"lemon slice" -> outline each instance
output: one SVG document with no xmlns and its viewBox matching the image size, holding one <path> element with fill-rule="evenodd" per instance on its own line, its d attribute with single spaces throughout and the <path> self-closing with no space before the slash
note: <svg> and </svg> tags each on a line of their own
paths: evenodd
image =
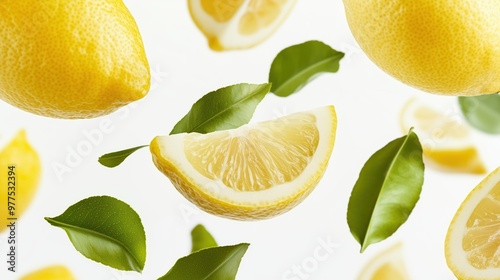
<svg viewBox="0 0 500 280">
<path fill-rule="evenodd" d="M 402 109 L 400 118 L 402 131 L 406 134 L 410 128 L 414 127 L 415 131 L 418 135 L 422 144 L 425 158 L 427 163 L 437 169 L 445 171 L 470 173 L 477 174 L 483 174 L 487 171 L 481 160 L 478 152 L 472 141 L 470 129 L 458 118 L 458 114 L 454 113 L 446 114 L 440 106 L 430 104 L 431 102 L 425 103 L 414 98 L 409 100 L 407 104 Z"/>
<path fill-rule="evenodd" d="M 410 279 L 408 274 L 403 260 L 402 247 L 402 243 L 398 243 L 380 253 L 372 258 L 365 266 L 362 270 L 357 279 L 358 280 L 405 280 Z"/>
<path fill-rule="evenodd" d="M 74 280 L 76 279 L 72 274 L 65 266 L 59 265 L 55 265 L 47 267 L 46 267 L 28 274 L 20 278 L 20 280 Z"/>
<path fill-rule="evenodd" d="M 30 204 L 37 190 L 41 172 L 41 163 L 38 154 L 28 141 L 24 130 L 20 130 L 16 135 L 0 152 L 0 170 L 5 173 L 0 175 L 0 198 L 4 207 L 0 210 L 0 220 L 7 221 L 7 217 L 15 217 L 19 218 Z M 11 202 L 15 203 L 14 207 L 15 211 L 11 214 L 7 209 L 8 193 L 11 198 Z M 8 178 L 8 171 L 13 171 L 11 179 Z M 8 228 L 1 226 L 0 232 Z M 9 170 L 9 166 L 15 166 L 13 170 Z M 9 189 L 8 187 L 14 188 Z"/>
<path fill-rule="evenodd" d="M 258 0 L 188 0 L 189 11 L 193 20 L 197 26 L 207 38 L 210 48 L 219 51 L 233 49 L 240 49 L 249 48 L 258 44 L 268 38 L 282 23 L 294 6 L 296 0 L 268 0 L 264 1 Z"/>
<path fill-rule="evenodd" d="M 155 165 L 169 178 L 180 193 L 193 203 L 205 211 L 220 216 L 242 220 L 251 220 L 268 218 L 288 211 L 304 199 L 315 187 L 326 169 L 334 144 L 337 121 L 334 106 L 327 106 L 308 111 L 289 115 L 273 120 L 243 126 L 236 129 L 203 134 L 196 133 L 159 136 L 152 140 L 150 147 Z"/>
<path fill-rule="evenodd" d="M 459 279 L 479 279 L 483 280 L 494 279 L 500 279 L 500 177 L 500 168 L 497 168 L 472 190 L 457 211 L 448 229 L 445 244 L 445 254 L 447 263 L 450 268 Z"/>
</svg>

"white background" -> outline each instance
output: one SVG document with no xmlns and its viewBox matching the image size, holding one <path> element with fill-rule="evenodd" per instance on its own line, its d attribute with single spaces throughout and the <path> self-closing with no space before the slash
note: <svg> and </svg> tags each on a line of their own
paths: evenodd
<svg viewBox="0 0 500 280">
<path fill-rule="evenodd" d="M 0 101 L 0 148 L 21 128 L 26 128 L 30 143 L 39 151 L 43 165 L 43 175 L 36 198 L 19 223 L 19 272 L 14 275 L 6 271 L 6 263 L 0 264 L 0 279 L 15 279 L 33 270 L 52 264 L 65 264 L 80 279 L 114 280 L 123 279 L 156 279 L 170 269 L 176 260 L 190 252 L 190 230 L 198 223 L 203 223 L 221 245 L 249 242 L 250 246 L 241 264 L 237 280 L 274 279 L 354 279 L 365 263 L 375 254 L 399 241 L 404 243 L 404 260 L 413 279 L 454 279 L 445 262 L 443 250 L 446 231 L 453 214 L 469 191 L 481 180 L 483 176 L 442 173 L 427 168 L 421 198 L 408 221 L 388 240 L 369 247 L 363 254 L 359 254 L 359 246 L 351 235 L 345 219 L 349 195 L 361 168 L 370 155 L 394 138 L 402 136 L 397 119 L 402 105 L 411 97 L 438 99 L 448 104 L 452 114 L 456 114 L 456 98 L 432 96 L 402 84 L 381 71 L 359 50 L 348 28 L 341 0 L 300 0 L 283 25 L 269 40 L 250 50 L 219 53 L 210 50 L 203 35 L 196 28 L 189 15 L 186 1 L 160 0 L 124 1 L 136 19 L 142 34 L 153 74 L 152 90 L 144 99 L 108 116 L 87 120 L 59 120 L 32 115 Z M 148 149 L 140 150 L 119 167 L 108 169 L 98 164 L 97 158 L 104 153 L 149 143 L 154 136 L 168 133 L 174 125 L 202 95 L 217 88 L 241 82 L 266 83 L 270 64 L 277 53 L 283 48 L 312 39 L 320 40 L 345 53 L 338 73 L 323 75 L 288 99 L 268 95 L 258 107 L 253 121 L 263 120 L 328 104 L 335 105 L 338 116 L 337 140 L 328 169 L 314 192 L 301 204 L 290 212 L 269 220 L 254 222 L 232 221 L 207 214 L 197 209 L 176 191 L 168 179 L 154 167 Z M 79 200 L 96 195 L 110 195 L 129 203 L 141 217 L 147 234 L 147 261 L 142 275 L 134 272 L 121 272 L 86 259 L 75 250 L 63 230 L 50 226 L 42 217 L 55 217 Z M 100 122 L 111 122 L 112 131 L 103 133 L 103 138 L 68 172 L 58 176 L 53 167 L 56 163 L 65 164 L 70 150 L 74 150 L 86 140 L 84 132 L 99 129 Z M 490 172 L 499 164 L 497 143 L 499 138 L 475 132 L 474 138 Z M 332 240 L 337 246 L 323 261 L 312 260 L 321 240 Z M 285 277 L 294 265 L 301 267 L 305 263 L 309 271 L 301 278 Z M 6 252 L 5 231 L 0 237 L 0 252 Z"/>
</svg>

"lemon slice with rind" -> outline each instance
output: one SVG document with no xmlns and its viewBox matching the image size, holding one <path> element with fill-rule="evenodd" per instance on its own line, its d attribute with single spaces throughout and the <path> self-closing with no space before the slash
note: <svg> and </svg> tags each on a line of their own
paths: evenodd
<svg viewBox="0 0 500 280">
<path fill-rule="evenodd" d="M 453 112 L 447 112 L 442 108 L 446 108 L 442 103 L 431 105 L 431 101 L 425 102 L 412 97 L 406 104 L 401 111 L 400 121 L 402 130 L 406 133 L 412 126 L 422 142 L 424 156 L 428 165 L 440 170 L 452 172 L 457 172 L 479 174 L 484 174 L 486 169 L 472 140 L 471 132 L 469 128 L 461 119 L 457 113 Z"/>
<path fill-rule="evenodd" d="M 362 270 L 357 279 L 358 280 L 409 280 L 410 278 L 407 271 L 403 260 L 402 247 L 402 243 L 396 243 L 396 244 L 373 257 L 365 266 Z"/>
<path fill-rule="evenodd" d="M 282 23 L 294 6 L 296 0 L 219 0 L 188 0 L 189 11 L 193 20 L 197 26 L 207 38 L 211 49 L 219 51 L 233 49 L 242 49 L 249 48 L 258 44 L 268 38 Z"/>
<path fill-rule="evenodd" d="M 448 229 L 445 244 L 445 254 L 447 263 L 450 268 L 459 279 L 484 280 L 500 279 L 500 168 L 497 168 L 473 189 L 462 203 L 460 207 L 457 211 Z"/>
<path fill-rule="evenodd" d="M 181 194 L 204 211 L 220 216 L 242 220 L 252 220 L 268 218 L 281 214 L 291 209 L 303 200 L 315 187 L 324 173 L 330 158 L 334 144 L 337 121 L 334 106 L 327 106 L 308 111 L 289 115 L 273 120 L 243 126 L 236 129 L 214 132 L 206 134 L 192 133 L 155 137 L 150 146 L 154 162 L 160 171 L 166 175 Z"/>
</svg>

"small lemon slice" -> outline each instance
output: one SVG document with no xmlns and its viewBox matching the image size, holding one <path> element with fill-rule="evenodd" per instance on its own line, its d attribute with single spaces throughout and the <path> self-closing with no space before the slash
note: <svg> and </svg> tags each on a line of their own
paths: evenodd
<svg viewBox="0 0 500 280">
<path fill-rule="evenodd" d="M 265 1 L 257 0 L 188 0 L 189 9 L 192 19 L 208 40 L 210 48 L 219 51 L 233 49 L 240 49 L 249 48 L 258 44 L 268 38 L 282 23 L 294 6 L 296 0 L 267 0 Z"/>
<path fill-rule="evenodd" d="M 445 254 L 447 263 L 450 268 L 459 279 L 483 280 L 500 279 L 500 168 L 497 168 L 472 190 L 457 211 L 448 229 L 445 244 Z"/>
<path fill-rule="evenodd" d="M 20 280 L 76 280 L 69 269 L 64 266 L 60 265 L 52 265 L 30 273 L 20 278 Z"/>
<path fill-rule="evenodd" d="M 423 101 L 413 98 L 408 101 L 401 111 L 400 121 L 403 132 L 406 133 L 412 126 L 418 135 L 423 146 L 424 155 L 427 163 L 437 169 L 446 171 L 479 174 L 484 174 L 486 169 L 480 158 L 479 154 L 471 139 L 471 132 L 467 125 L 460 119 L 457 113 L 445 114 L 441 106 L 435 105 L 431 105 L 431 102 L 424 103 Z"/>
<path fill-rule="evenodd" d="M 289 210 L 303 200 L 315 187 L 324 173 L 330 158 L 334 144 L 337 121 L 334 106 L 326 106 L 309 111 L 293 114 L 269 121 L 246 125 L 232 130 L 219 131 L 207 134 L 189 133 L 155 137 L 150 146 L 154 163 L 172 182 L 175 187 L 190 201 L 205 211 L 217 215 L 238 220 L 251 220 L 268 218 Z"/>
<path fill-rule="evenodd" d="M 408 274 L 403 260 L 402 247 L 402 243 L 398 243 L 380 253 L 372 258 L 365 266 L 362 270 L 357 279 L 358 280 L 406 280 L 410 279 Z"/>
<path fill-rule="evenodd" d="M 0 177 L 0 198 L 2 202 L 1 206 L 7 205 L 8 197 L 12 197 L 11 202 L 15 203 L 14 207 L 16 211 L 9 212 L 6 206 L 0 209 L 0 220 L 7 221 L 7 217 L 15 217 L 19 218 L 24 212 L 31 202 L 37 190 L 41 172 L 41 163 L 38 154 L 28 141 L 24 130 L 20 130 L 17 134 L 0 152 L 0 169 L 2 173 Z M 12 176 L 8 176 L 9 167 L 14 166 Z M 0 232 L 8 228 L 1 226 Z"/>
</svg>

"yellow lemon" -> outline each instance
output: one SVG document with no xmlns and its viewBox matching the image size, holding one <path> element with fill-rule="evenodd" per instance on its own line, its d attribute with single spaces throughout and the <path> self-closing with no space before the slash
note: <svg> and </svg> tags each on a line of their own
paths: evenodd
<svg viewBox="0 0 500 280">
<path fill-rule="evenodd" d="M 27 140 L 25 130 L 20 130 L 12 141 L 3 148 L 0 152 L 0 187 L 0 198 L 2 202 L 2 209 L 0 209 L 0 221 L 7 221 L 7 217 L 14 217 L 19 218 L 29 205 L 33 198 L 37 190 L 41 172 L 41 163 L 37 152 L 30 144 Z M 14 207 L 12 214 L 7 208 L 9 205 Z M 0 227 L 0 231 L 6 230 L 6 227 Z M 14 204 L 8 204 L 9 201 Z"/>
<path fill-rule="evenodd" d="M 64 266 L 60 265 L 51 265 L 53 266 L 46 267 L 28 274 L 20 278 L 20 280 L 76 280 L 76 279 L 72 274 L 70 270 Z"/>
<path fill-rule="evenodd" d="M 500 255 L 499 251 L 500 243 L 500 229 L 499 225 L 500 209 L 500 168 L 497 168 L 480 183 L 477 187 L 473 189 L 461 204 L 449 226 L 445 244 L 445 255 L 448 266 L 454 273 L 458 279 L 467 280 L 487 280 L 500 279 Z"/>
<path fill-rule="evenodd" d="M 326 106 L 310 111 L 292 114 L 273 120 L 247 125 L 231 130 L 219 131 L 206 134 L 186 133 L 167 136 L 159 136 L 153 139 L 150 147 L 154 162 L 158 169 L 166 175 L 181 194 L 204 211 L 228 218 L 243 220 L 252 220 L 268 218 L 286 212 L 302 201 L 317 185 L 325 170 L 329 161 L 334 144 L 336 128 L 336 114 L 333 106 Z"/>
<path fill-rule="evenodd" d="M 282 23 L 294 6 L 296 0 L 268 0 L 264 1 L 258 0 L 188 0 L 189 9 L 192 19 L 208 40 L 210 48 L 217 51 L 233 49 L 240 49 L 249 48 L 258 44 L 268 38 Z"/>
<path fill-rule="evenodd" d="M 414 0 L 410 1 L 392 0 L 343 0 L 346 15 L 351 31 L 360 46 L 372 61 L 385 71 L 404 83 L 428 92 L 449 95 L 476 95 L 500 92 L 500 25 L 497 20 L 500 13 L 500 1 L 492 0 Z"/>
<path fill-rule="evenodd" d="M 419 135 L 426 161 L 429 165 L 443 171 L 462 172 L 477 174 L 482 174 L 486 173 L 486 169 L 472 140 L 469 127 L 456 117 L 459 114 L 445 114 L 442 110 L 441 106 L 413 98 L 408 101 L 401 111 L 400 121 L 403 132 L 407 133 L 410 128 L 414 126 L 415 132 Z"/>
<path fill-rule="evenodd" d="M 139 99 L 147 94 L 150 84 L 150 72 L 142 40 L 135 21 L 121 0 L 69 0 L 65 1 L 55 0 L 44 1 L 30 0 L 21 1 L 5 0 L 0 5 L 0 98 L 16 107 L 32 113 L 55 118 L 91 118 L 109 113 L 128 103 Z"/>
<path fill-rule="evenodd" d="M 403 260 L 402 247 L 402 243 L 398 243 L 373 257 L 364 267 L 359 275 L 358 274 L 357 280 L 409 280 L 410 278 L 407 271 Z"/>
</svg>

